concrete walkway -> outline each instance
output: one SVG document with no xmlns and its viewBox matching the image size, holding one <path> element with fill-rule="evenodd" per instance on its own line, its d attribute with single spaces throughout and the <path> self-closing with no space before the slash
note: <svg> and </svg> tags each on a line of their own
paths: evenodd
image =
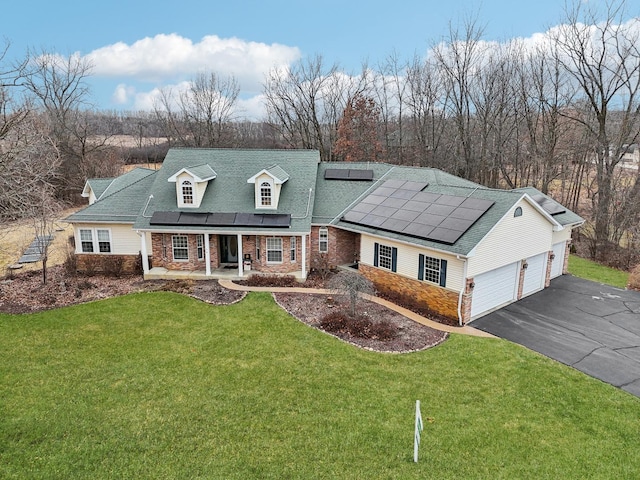
<svg viewBox="0 0 640 480">
<path fill-rule="evenodd" d="M 364 299 L 377 303 L 397 312 L 406 317 L 421 324 L 437 330 L 452 333 L 462 334 L 480 337 L 495 338 L 493 334 L 468 326 L 458 327 L 445 325 L 431 320 L 381 298 L 369 295 L 363 295 Z M 319 289 L 299 287 L 255 287 L 239 285 L 230 280 L 220 279 L 219 282 L 220 285 L 231 290 L 247 291 L 257 291 L 277 293 L 292 293 L 315 294 L 332 295 L 331 291 L 323 289 Z"/>
</svg>

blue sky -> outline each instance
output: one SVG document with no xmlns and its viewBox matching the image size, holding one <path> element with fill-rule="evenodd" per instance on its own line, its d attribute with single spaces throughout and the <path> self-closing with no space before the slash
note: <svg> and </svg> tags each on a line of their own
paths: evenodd
<svg viewBox="0 0 640 480">
<path fill-rule="evenodd" d="M 156 88 L 179 85 L 206 68 L 222 75 L 234 75 L 241 85 L 244 108 L 249 117 L 259 112 L 258 97 L 265 72 L 274 65 L 287 66 L 299 59 L 321 54 L 328 65 L 337 61 L 347 72 L 357 73 L 364 60 L 373 66 L 395 51 L 401 59 L 408 59 L 416 53 L 422 55 L 447 32 L 449 23 L 457 24 L 466 17 L 476 16 L 485 29 L 485 40 L 505 40 L 516 37 L 527 38 L 558 23 L 563 14 L 564 0 L 464 0 L 335 1 L 238 0 L 218 1 L 112 0 L 108 2 L 77 2 L 42 0 L 8 2 L 3 8 L 3 18 L 0 36 L 11 42 L 8 58 L 21 58 L 28 47 L 66 55 L 76 52 L 90 57 L 94 65 L 94 74 L 90 80 L 96 108 L 128 110 L 148 108 Z"/>
</svg>

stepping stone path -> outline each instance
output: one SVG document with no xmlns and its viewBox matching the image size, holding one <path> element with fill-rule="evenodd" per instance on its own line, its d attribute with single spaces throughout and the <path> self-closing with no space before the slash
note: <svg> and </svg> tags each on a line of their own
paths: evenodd
<svg viewBox="0 0 640 480">
<path fill-rule="evenodd" d="M 30 263 L 34 263 L 42 260 L 43 256 L 44 249 L 52 243 L 53 239 L 53 235 L 45 235 L 43 236 L 38 236 L 34 239 L 18 261 L 19 264 Z"/>
</svg>

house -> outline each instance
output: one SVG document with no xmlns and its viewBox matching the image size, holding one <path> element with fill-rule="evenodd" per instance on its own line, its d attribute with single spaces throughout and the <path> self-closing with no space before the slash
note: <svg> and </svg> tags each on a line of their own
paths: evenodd
<svg viewBox="0 0 640 480">
<path fill-rule="evenodd" d="M 535 189 L 499 190 L 489 189 L 435 169 L 372 163 L 320 163 L 318 151 L 304 150 L 171 149 L 159 171 L 137 169 L 115 179 L 88 180 L 83 192 L 91 205 L 67 218 L 74 226 L 78 266 L 81 270 L 110 256 L 120 256 L 128 266 L 140 259 L 146 279 L 188 276 L 195 278 L 245 277 L 254 273 L 289 274 L 303 280 L 314 265 L 357 265 L 358 271 L 373 281 L 379 290 L 388 292 L 426 308 L 441 317 L 462 324 L 549 286 L 550 279 L 565 273 L 572 229 L 582 224 L 582 218 Z"/>
</svg>

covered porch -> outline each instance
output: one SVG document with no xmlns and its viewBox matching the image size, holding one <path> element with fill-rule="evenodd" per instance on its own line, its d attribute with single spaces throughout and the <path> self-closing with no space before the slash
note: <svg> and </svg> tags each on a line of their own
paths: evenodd
<svg viewBox="0 0 640 480">
<path fill-rule="evenodd" d="M 239 270 L 235 268 L 230 269 L 226 268 L 212 269 L 209 274 L 204 270 L 183 271 L 181 270 L 172 270 L 162 267 L 153 267 L 144 273 L 144 280 L 203 280 L 221 279 L 230 280 L 244 280 L 253 275 L 280 275 L 293 276 L 298 282 L 305 282 L 306 276 L 302 270 L 291 272 L 284 274 L 277 274 L 254 271 L 244 271 L 242 276 L 239 275 Z"/>
</svg>

